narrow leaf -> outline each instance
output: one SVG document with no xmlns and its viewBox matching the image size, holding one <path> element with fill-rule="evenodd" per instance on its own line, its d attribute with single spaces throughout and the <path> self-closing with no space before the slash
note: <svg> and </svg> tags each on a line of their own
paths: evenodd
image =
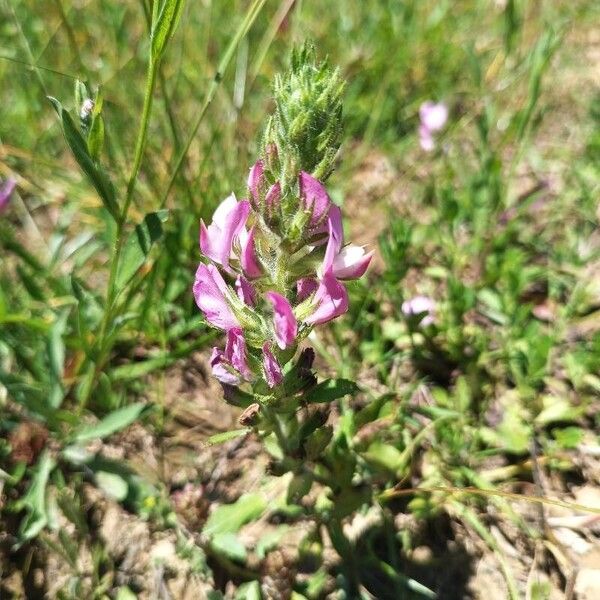
<svg viewBox="0 0 600 600">
<path fill-rule="evenodd" d="M 155 213 L 150 213 L 146 215 L 142 223 L 136 226 L 135 230 L 131 234 L 125 243 L 116 281 L 117 290 L 121 291 L 144 263 L 154 242 L 161 238 L 163 233 L 162 223 L 166 221 L 168 217 L 168 210 L 162 210 Z"/>
<path fill-rule="evenodd" d="M 184 0 L 165 0 L 163 4 L 155 24 L 153 26 L 151 34 L 151 55 L 154 62 L 161 57 L 168 40 L 173 34 L 176 28 L 184 6 Z"/>
<path fill-rule="evenodd" d="M 329 379 L 322 382 L 312 389 L 304 396 L 304 400 L 309 403 L 320 403 L 331 402 L 346 395 L 355 393 L 358 389 L 357 385 L 352 381 L 345 379 Z"/>
<path fill-rule="evenodd" d="M 89 153 L 93 160 L 98 160 L 102 151 L 104 145 L 105 131 L 104 121 L 102 115 L 98 114 L 93 119 L 87 142 Z"/>
<path fill-rule="evenodd" d="M 235 503 L 221 506 L 214 510 L 209 517 L 203 530 L 203 533 L 208 536 L 212 536 L 223 533 L 235 533 L 246 523 L 259 517 L 263 513 L 267 506 L 266 502 L 262 496 L 255 494 L 243 494 Z"/>
<path fill-rule="evenodd" d="M 19 536 L 22 541 L 34 538 L 46 525 L 48 521 L 48 516 L 46 510 L 46 487 L 50 474 L 56 463 L 54 459 L 45 451 L 39 459 L 37 466 L 30 485 L 25 495 L 20 498 L 15 506 L 17 510 L 27 509 L 28 514 L 21 522 Z"/>
<path fill-rule="evenodd" d="M 105 417 L 96 424 L 84 427 L 74 434 L 73 440 L 77 443 L 82 443 L 93 439 L 106 437 L 128 426 L 138 418 L 145 406 L 143 403 L 135 403 L 116 410 Z"/>
<path fill-rule="evenodd" d="M 128 482 L 118 474 L 112 472 L 102 471 L 98 471 L 95 473 L 96 483 L 99 488 L 103 490 L 108 496 L 118 501 L 122 501 L 126 499 L 129 491 Z"/>
<path fill-rule="evenodd" d="M 256 580 L 251 582 L 247 582 L 240 585 L 236 592 L 235 600 L 261 600 L 262 597 L 260 589 L 260 585 Z"/>
<path fill-rule="evenodd" d="M 207 440 L 208 445 L 217 445 L 247 434 L 250 430 L 249 428 L 241 429 L 223 432 L 210 436 Z"/>
<path fill-rule="evenodd" d="M 61 121 L 64 135 L 75 159 L 98 193 L 106 208 L 116 221 L 119 219 L 119 210 L 116 198 L 115 190 L 110 180 L 106 174 L 94 161 L 90 155 L 87 143 L 75 125 L 70 115 L 55 98 L 49 97 Z"/>
<path fill-rule="evenodd" d="M 245 562 L 247 555 L 244 545 L 234 533 L 221 533 L 214 536 L 211 542 L 212 549 L 233 560 L 241 563 Z"/>
</svg>

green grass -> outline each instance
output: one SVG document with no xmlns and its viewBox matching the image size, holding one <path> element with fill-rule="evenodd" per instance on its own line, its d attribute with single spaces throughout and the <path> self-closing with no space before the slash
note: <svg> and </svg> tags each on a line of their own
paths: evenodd
<svg viewBox="0 0 600 600">
<path fill-rule="evenodd" d="M 499 551 L 487 532 L 490 504 L 528 535 L 541 535 L 538 525 L 522 518 L 502 498 L 440 492 L 413 494 L 407 503 L 393 496 L 394 486 L 495 488 L 518 479 L 536 480 L 536 462 L 566 478 L 579 474 L 572 453 L 581 442 L 596 444 L 600 354 L 597 217 L 600 123 L 598 90 L 589 89 L 589 68 L 581 56 L 599 12 L 595 2 L 482 1 L 268 2 L 188 2 L 163 55 L 149 70 L 151 3 L 92 2 L 0 0 L 0 177 L 17 176 L 18 192 L 0 218 L 0 483 L 10 502 L 0 506 L 0 519 L 19 513 L 8 545 L 28 544 L 51 521 L 44 492 L 47 486 L 75 500 L 86 469 L 113 475 L 107 483 L 129 509 L 181 532 L 166 501 L 168 491 L 142 482 L 121 465 L 94 460 L 82 468 L 81 457 L 66 452 L 94 419 L 115 420 L 99 438 L 131 423 L 128 407 L 152 390 L 163 396 L 159 372 L 200 349 L 208 349 L 216 337 L 198 314 L 190 290 L 198 252 L 198 225 L 231 190 L 242 197 L 270 101 L 270 81 L 285 66 L 291 47 L 309 37 L 349 81 L 345 101 L 346 137 L 331 185 L 339 202 L 350 198 L 349 230 L 364 229 L 382 256 L 366 281 L 352 284 L 350 315 L 324 332 L 315 343 L 327 370 L 356 379 L 364 392 L 354 402 L 340 403 L 347 434 L 361 455 L 361 476 L 384 506 L 386 520 L 402 510 L 425 520 L 445 511 L 474 529 L 497 556 Z M 117 219 L 113 219 L 74 159 L 48 96 L 58 99 L 80 127 L 73 91 L 78 78 L 103 99 L 104 144 L 96 162 L 116 189 Z M 364 578 L 375 597 L 421 587 L 404 573 L 396 556 L 410 553 L 412 543 L 404 532 L 376 532 L 359 543 L 383 574 L 380 582 Z M 418 106 L 427 99 L 445 100 L 452 116 L 434 154 L 418 149 Z M 14 460 L 9 436 L 30 419 L 41 421 L 53 443 L 29 465 Z M 400 304 L 417 293 L 433 296 L 438 306 L 435 325 L 427 329 L 405 319 Z M 393 173 L 380 198 L 357 197 L 357 185 L 376 176 L 364 165 L 374 158 Z M 159 437 L 170 415 L 161 402 L 142 413 L 148 428 Z M 373 218 L 364 224 L 353 206 L 373 202 Z M 152 246 L 138 246 L 134 226 Z M 119 259 L 131 268 L 130 277 L 119 273 Z M 144 217 L 167 207 L 167 217 Z M 134 358 L 138 347 L 145 348 L 145 359 Z M 514 578 L 502 561 L 507 582 Z M 511 583 L 513 598 L 523 593 Z"/>
</svg>

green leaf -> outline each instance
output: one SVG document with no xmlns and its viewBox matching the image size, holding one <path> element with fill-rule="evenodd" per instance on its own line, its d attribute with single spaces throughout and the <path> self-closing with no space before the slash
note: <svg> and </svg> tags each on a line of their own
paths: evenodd
<svg viewBox="0 0 600 600">
<path fill-rule="evenodd" d="M 255 581 L 251 581 L 240 585 L 236 592 L 234 600 L 261 600 L 262 598 L 259 582 Z"/>
<path fill-rule="evenodd" d="M 327 425 L 319 428 L 310 435 L 304 443 L 304 447 L 308 460 L 315 460 L 325 449 L 331 440 L 333 435 L 333 430 L 332 426 L 328 426 Z"/>
<path fill-rule="evenodd" d="M 47 342 L 47 349 L 50 367 L 50 374 L 52 378 L 53 388 L 54 393 L 50 394 L 50 403 L 53 409 L 59 408 L 64 396 L 62 384 L 62 380 L 64 368 L 65 354 L 64 336 L 66 329 L 69 311 L 65 310 L 57 317 L 50 330 Z"/>
<path fill-rule="evenodd" d="M 19 537 L 21 542 L 36 537 L 39 532 L 45 527 L 48 521 L 48 515 L 46 509 L 46 488 L 50 474 L 56 464 L 55 460 L 50 456 L 48 452 L 44 452 L 40 457 L 29 487 L 27 491 L 15 504 L 15 509 L 20 510 L 26 509 L 29 513 L 21 522 L 19 530 Z"/>
<path fill-rule="evenodd" d="M 576 449 L 582 441 L 584 437 L 584 431 L 580 428 L 571 426 L 560 429 L 556 428 L 551 431 L 557 443 L 563 448 L 570 449 Z"/>
<path fill-rule="evenodd" d="M 296 474 L 289 483 L 287 493 L 287 504 L 299 504 L 301 499 L 309 493 L 313 483 L 313 477 L 309 474 Z"/>
<path fill-rule="evenodd" d="M 366 460 L 383 468 L 391 472 L 395 473 L 405 465 L 406 461 L 403 453 L 394 446 L 382 442 L 376 441 L 371 444 L 366 452 L 363 456 Z"/>
<path fill-rule="evenodd" d="M 87 143 L 75 125 L 68 111 L 62 107 L 61 103 L 53 97 L 49 97 L 60 119 L 62 126 L 64 135 L 68 145 L 72 152 L 75 159 L 98 193 L 105 207 L 117 222 L 119 218 L 119 211 L 114 187 L 106 174 L 90 155 Z"/>
<path fill-rule="evenodd" d="M 536 423 L 543 426 L 553 423 L 567 421 L 575 421 L 583 412 L 581 407 L 576 407 L 571 404 L 568 399 L 548 395 L 543 396 L 543 409 L 535 419 Z"/>
<path fill-rule="evenodd" d="M 263 497 L 257 494 L 244 494 L 233 504 L 219 506 L 210 515 L 202 532 L 208 536 L 212 536 L 223 533 L 236 533 L 244 524 L 261 516 L 267 506 L 266 502 Z"/>
<path fill-rule="evenodd" d="M 102 115 L 98 114 L 93 119 L 88 137 L 87 144 L 90 156 L 95 161 L 97 161 L 102 151 L 104 143 L 105 131 L 104 121 Z"/>
<path fill-rule="evenodd" d="M 268 552 L 276 548 L 281 540 L 288 531 L 290 526 L 284 524 L 277 527 L 276 529 L 265 534 L 258 540 L 255 550 L 259 559 L 263 560 Z"/>
<path fill-rule="evenodd" d="M 358 389 L 357 385 L 352 381 L 345 379 L 329 379 L 320 383 L 304 396 L 304 400 L 309 403 L 320 403 L 331 402 L 346 395 L 355 393 Z"/>
<path fill-rule="evenodd" d="M 86 450 L 84 447 L 76 445 L 69 445 L 64 448 L 61 452 L 61 457 L 67 461 L 72 463 L 75 465 L 80 465 L 84 464 L 88 462 L 93 459 L 93 454 Z"/>
<path fill-rule="evenodd" d="M 246 561 L 247 556 L 246 549 L 243 544 L 234 533 L 221 533 L 214 536 L 211 541 L 212 548 L 216 551 L 232 560 L 243 563 Z"/>
<path fill-rule="evenodd" d="M 146 404 L 140 403 L 134 403 L 117 410 L 109 414 L 97 423 L 82 428 L 74 434 L 73 441 L 77 443 L 81 443 L 98 438 L 103 438 L 126 427 L 136 420 L 144 409 Z"/>
<path fill-rule="evenodd" d="M 118 501 L 122 501 L 127 498 L 129 491 L 129 487 L 127 481 L 117 473 L 99 470 L 95 472 L 96 483 L 99 488 L 112 498 Z"/>
<path fill-rule="evenodd" d="M 243 429 L 241 429 L 223 432 L 211 436 L 207 439 L 207 443 L 211 445 L 215 445 L 223 443 L 241 436 L 245 435 L 251 431 L 248 427 Z"/>
<path fill-rule="evenodd" d="M 177 357 L 170 353 L 165 353 L 144 361 L 133 362 L 119 366 L 111 371 L 111 380 L 116 381 L 120 381 L 138 379 L 156 370 L 166 368 L 177 361 Z"/>
<path fill-rule="evenodd" d="M 137 600 L 137 596 L 133 593 L 129 587 L 123 587 L 118 590 L 116 597 L 116 600 Z"/>
<path fill-rule="evenodd" d="M 168 40 L 173 34 L 176 28 L 184 6 L 184 0 L 164 0 L 156 21 L 153 25 L 151 33 L 151 56 L 153 61 L 158 60 L 161 56 Z"/>
<path fill-rule="evenodd" d="M 136 226 L 134 231 L 130 235 L 125 243 L 116 279 L 116 287 L 118 291 L 122 290 L 139 269 L 144 263 L 154 242 L 161 238 L 163 234 L 162 223 L 167 220 L 169 212 L 165 209 L 157 212 L 147 214 L 142 223 Z"/>
</svg>

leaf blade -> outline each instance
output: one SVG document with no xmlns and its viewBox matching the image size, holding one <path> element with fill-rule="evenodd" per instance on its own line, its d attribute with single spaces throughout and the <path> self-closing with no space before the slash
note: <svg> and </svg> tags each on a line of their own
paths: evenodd
<svg viewBox="0 0 600 600">
<path fill-rule="evenodd" d="M 142 403 L 133 403 L 110 413 L 97 423 L 83 427 L 79 431 L 74 433 L 73 440 L 76 443 L 83 443 L 94 439 L 106 437 L 126 427 L 135 421 L 144 409 L 146 405 Z"/>
</svg>

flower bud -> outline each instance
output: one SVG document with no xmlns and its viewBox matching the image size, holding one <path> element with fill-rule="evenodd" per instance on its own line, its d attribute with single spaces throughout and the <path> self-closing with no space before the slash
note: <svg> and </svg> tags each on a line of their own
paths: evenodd
<svg viewBox="0 0 600 600">
<path fill-rule="evenodd" d="M 82 103 L 80 111 L 80 117 L 82 121 L 88 121 L 95 106 L 94 101 L 87 97 Z"/>
<path fill-rule="evenodd" d="M 292 307 L 286 298 L 275 292 L 267 292 L 266 297 L 268 301 L 272 304 L 274 312 L 273 321 L 275 336 L 278 345 L 282 350 L 294 344 L 297 333 L 297 323 Z"/>
<path fill-rule="evenodd" d="M 263 367 L 265 379 L 269 387 L 273 388 L 280 384 L 283 379 L 283 375 L 282 370 L 277 360 L 271 350 L 268 343 L 265 343 L 263 347 Z"/>
<path fill-rule="evenodd" d="M 262 160 L 258 160 L 251 168 L 249 174 L 247 184 L 250 195 L 250 199 L 255 207 L 260 210 L 261 187 L 263 187 L 264 179 L 264 168 Z"/>
</svg>

